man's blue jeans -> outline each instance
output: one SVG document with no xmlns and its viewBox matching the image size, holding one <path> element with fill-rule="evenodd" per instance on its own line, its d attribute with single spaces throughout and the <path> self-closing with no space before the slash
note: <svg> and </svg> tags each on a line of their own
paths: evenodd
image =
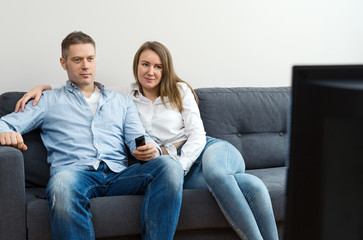
<svg viewBox="0 0 363 240">
<path fill-rule="evenodd" d="M 145 194 L 141 214 L 141 219 L 143 231 L 143 239 L 173 239 L 179 216 L 182 198 L 183 175 L 184 175 L 182 167 L 180 163 L 168 156 L 161 156 L 143 164 L 135 164 L 118 173 L 112 172 L 105 163 L 101 163 L 99 167 L 96 171 L 87 171 L 67 169 L 56 172 L 49 180 L 47 188 L 47 195 L 50 207 L 51 225 L 53 239 L 70 240 L 95 239 L 94 231 L 91 219 L 90 206 L 90 198 L 101 196 L 130 195 Z M 117 217 L 128 218 L 120 213 L 114 212 Z"/>
<path fill-rule="evenodd" d="M 214 196 L 224 215 L 233 228 L 242 239 L 260 240 L 258 239 L 273 240 L 278 239 L 278 235 L 271 202 L 267 188 L 258 177 L 245 173 L 245 163 L 240 153 L 234 146 L 227 142 L 222 140 L 207 137 L 207 143 L 203 151 L 194 164 L 189 172 L 185 177 L 184 184 L 184 188 L 189 189 L 202 188 L 209 189 Z"/>
</svg>

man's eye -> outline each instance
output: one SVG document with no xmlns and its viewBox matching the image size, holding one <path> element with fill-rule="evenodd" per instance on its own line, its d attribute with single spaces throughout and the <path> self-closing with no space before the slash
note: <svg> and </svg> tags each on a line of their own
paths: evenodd
<svg viewBox="0 0 363 240">
<path fill-rule="evenodd" d="M 95 58 L 92 57 L 88 58 L 88 61 L 93 61 L 94 59 Z"/>
<path fill-rule="evenodd" d="M 80 59 L 77 58 L 72 61 L 79 62 L 80 62 Z"/>
</svg>

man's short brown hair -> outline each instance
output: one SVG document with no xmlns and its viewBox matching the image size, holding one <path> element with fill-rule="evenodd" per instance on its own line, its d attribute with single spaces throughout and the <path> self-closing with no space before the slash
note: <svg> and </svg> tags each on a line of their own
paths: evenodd
<svg viewBox="0 0 363 240">
<path fill-rule="evenodd" d="M 62 57 L 65 60 L 67 60 L 69 48 L 71 45 L 80 44 L 85 44 L 89 43 L 93 45 L 94 49 L 95 47 L 95 43 L 93 39 L 88 35 L 80 31 L 75 31 L 65 36 L 67 37 L 63 40 L 61 45 Z"/>
</svg>

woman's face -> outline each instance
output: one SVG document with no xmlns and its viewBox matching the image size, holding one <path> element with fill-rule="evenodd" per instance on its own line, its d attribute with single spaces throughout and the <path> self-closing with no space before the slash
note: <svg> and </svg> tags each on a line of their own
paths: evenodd
<svg viewBox="0 0 363 240">
<path fill-rule="evenodd" d="M 151 50 L 147 49 L 142 52 L 139 59 L 138 67 L 137 72 L 138 80 L 142 86 L 143 92 L 152 92 L 154 93 L 158 91 L 162 75 L 162 63 L 159 55 L 155 52 Z"/>
</svg>

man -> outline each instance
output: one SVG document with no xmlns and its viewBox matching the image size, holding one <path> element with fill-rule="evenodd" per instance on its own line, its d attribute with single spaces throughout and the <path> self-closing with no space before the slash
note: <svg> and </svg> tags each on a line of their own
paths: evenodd
<svg viewBox="0 0 363 240">
<path fill-rule="evenodd" d="M 52 234 L 54 239 L 95 239 L 90 210 L 90 197 L 136 194 L 145 194 L 141 218 L 143 230 L 143 239 L 172 239 L 175 232 L 180 210 L 182 196 L 183 172 L 181 164 L 168 156 L 160 156 L 160 149 L 154 141 L 146 134 L 138 115 L 137 110 L 131 99 L 121 94 L 107 90 L 100 84 L 94 81 L 96 65 L 95 52 L 95 44 L 92 38 L 81 32 L 72 32 L 62 41 L 62 56 L 60 60 L 63 69 L 67 71 L 69 80 L 64 88 L 44 92 L 36 107 L 27 107 L 24 112 L 12 113 L 0 119 L 0 144 L 9 145 L 22 150 L 27 150 L 21 135 L 36 128 L 41 128 L 41 136 L 47 150 L 51 176 L 47 186 L 47 197 L 50 209 Z M 135 158 L 147 162 L 144 164 L 137 164 L 127 167 L 127 146 Z M 136 148 L 135 138 L 144 135 L 146 140 L 146 145 Z"/>
</svg>

